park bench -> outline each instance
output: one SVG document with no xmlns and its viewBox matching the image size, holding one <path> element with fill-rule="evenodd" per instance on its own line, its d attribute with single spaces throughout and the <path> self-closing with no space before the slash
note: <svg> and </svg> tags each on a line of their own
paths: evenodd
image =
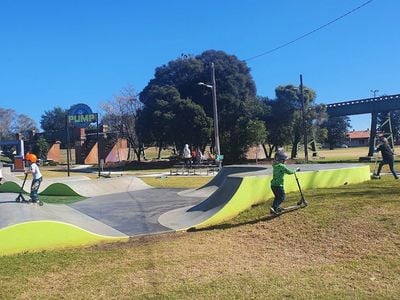
<svg viewBox="0 0 400 300">
<path fill-rule="evenodd" d="M 204 162 L 205 163 L 196 164 L 192 164 L 192 168 L 186 168 L 186 167 L 183 163 L 174 165 L 173 166 L 170 170 L 170 175 L 200 175 L 205 174 L 209 175 L 210 174 L 214 174 L 218 172 L 219 166 L 215 164 Z"/>
</svg>

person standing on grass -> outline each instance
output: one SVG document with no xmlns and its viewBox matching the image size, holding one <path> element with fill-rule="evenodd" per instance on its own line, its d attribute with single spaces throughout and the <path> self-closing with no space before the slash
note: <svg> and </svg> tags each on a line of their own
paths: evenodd
<svg viewBox="0 0 400 300">
<path fill-rule="evenodd" d="M 375 147 L 375 152 L 379 152 L 380 151 L 382 156 L 382 160 L 379 164 L 378 169 L 376 174 L 373 174 L 378 178 L 380 178 L 380 173 L 383 166 L 383 165 L 388 164 L 391 172 L 396 180 L 398 177 L 394 168 L 394 153 L 390 147 L 387 138 L 383 137 L 380 137 L 380 144 L 376 149 Z"/>
<path fill-rule="evenodd" d="M 35 154 L 27 153 L 25 158 L 27 162 L 28 160 L 29 166 L 29 170 L 26 171 L 25 174 L 32 173 L 33 180 L 32 180 L 30 196 L 31 197 L 31 201 L 34 203 L 38 202 L 39 199 L 38 194 L 38 190 L 42 181 L 42 175 L 40 171 L 39 167 L 37 163 L 37 157 Z"/>
<path fill-rule="evenodd" d="M 288 158 L 288 156 L 281 147 L 279 148 L 275 155 L 275 159 L 273 163 L 273 177 L 271 181 L 271 188 L 273 192 L 274 196 L 274 200 L 271 208 L 270 209 L 271 214 L 275 215 L 279 215 L 283 210 L 280 206 L 285 199 L 286 195 L 285 196 L 284 183 L 284 176 L 287 174 L 293 174 L 297 171 L 294 169 L 288 168 L 285 163 Z M 296 169 L 299 171 L 299 168 Z"/>
<path fill-rule="evenodd" d="M 191 162 L 192 157 L 190 149 L 188 144 L 185 144 L 183 151 L 183 157 L 184 163 L 186 168 L 191 168 L 192 164 L 192 160 Z"/>
</svg>

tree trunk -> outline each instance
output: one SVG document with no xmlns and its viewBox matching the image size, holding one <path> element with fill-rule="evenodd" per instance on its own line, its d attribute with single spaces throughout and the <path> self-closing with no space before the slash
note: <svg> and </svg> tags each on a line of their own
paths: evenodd
<svg viewBox="0 0 400 300">
<path fill-rule="evenodd" d="M 277 147 L 277 146 L 272 144 L 268 144 L 269 146 L 269 157 L 272 158 L 272 154 L 273 152 Z"/>
<path fill-rule="evenodd" d="M 161 156 L 162 147 L 163 143 L 162 139 L 159 143 L 158 158 L 157 156 L 158 160 L 160 160 Z"/>
<path fill-rule="evenodd" d="M 268 154 L 267 150 L 265 146 L 265 144 L 261 144 L 263 148 L 264 153 L 267 159 L 268 158 L 270 157 Z"/>
<path fill-rule="evenodd" d="M 291 159 L 293 159 L 297 157 L 297 145 L 298 147 L 297 143 L 293 143 L 292 146 L 291 155 Z"/>
<path fill-rule="evenodd" d="M 133 149 L 134 152 L 137 158 L 137 161 L 140 162 L 141 160 L 140 149 L 135 149 L 137 148 Z"/>
<path fill-rule="evenodd" d="M 128 151 L 127 160 L 129 161 L 131 158 L 131 146 L 129 142 L 128 145 Z"/>
<path fill-rule="evenodd" d="M 293 138 L 292 140 L 292 144 L 291 159 L 297 158 L 298 154 L 298 146 L 301 140 L 301 135 L 296 133 Z"/>
</svg>

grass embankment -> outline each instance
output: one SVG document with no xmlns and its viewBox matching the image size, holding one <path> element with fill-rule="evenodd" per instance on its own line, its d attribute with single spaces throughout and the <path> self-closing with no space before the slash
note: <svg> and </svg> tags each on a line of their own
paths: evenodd
<svg viewBox="0 0 400 300">
<path fill-rule="evenodd" d="M 87 198 L 80 196 L 54 196 L 44 195 L 40 195 L 40 200 L 46 203 L 59 204 L 69 204 L 84 200 Z"/>
<path fill-rule="evenodd" d="M 212 177 L 195 177 L 191 176 L 185 177 L 174 177 L 140 177 L 145 183 L 153 187 L 158 188 L 196 188 L 204 185 L 209 182 Z"/>
<path fill-rule="evenodd" d="M 316 298 L 331 299 L 397 299 L 400 292 L 400 182 L 388 176 L 382 179 L 352 186 L 344 186 L 340 188 L 305 191 L 309 207 L 272 219 L 265 215 L 271 202 L 255 207 L 236 218 L 211 230 L 138 237 L 125 244 L 112 244 L 82 249 L 75 249 L 0 257 L 0 298 L 44 299 L 48 298 L 95 299 L 121 298 L 216 299 L 285 298 L 304 299 Z M 298 193 L 289 195 L 286 206 L 298 201 Z"/>
</svg>

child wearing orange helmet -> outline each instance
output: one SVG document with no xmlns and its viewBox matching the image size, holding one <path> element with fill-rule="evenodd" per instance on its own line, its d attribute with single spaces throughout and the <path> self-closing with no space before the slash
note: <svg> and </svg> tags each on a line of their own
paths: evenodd
<svg viewBox="0 0 400 300">
<path fill-rule="evenodd" d="M 29 170 L 25 171 L 25 174 L 32 173 L 33 181 L 32 179 L 30 198 L 31 196 L 31 201 L 34 203 L 38 202 L 38 190 L 42 181 L 42 175 L 40 171 L 39 167 L 37 164 L 37 159 L 36 155 L 31 153 L 27 153 L 25 159 L 29 164 Z"/>
</svg>

